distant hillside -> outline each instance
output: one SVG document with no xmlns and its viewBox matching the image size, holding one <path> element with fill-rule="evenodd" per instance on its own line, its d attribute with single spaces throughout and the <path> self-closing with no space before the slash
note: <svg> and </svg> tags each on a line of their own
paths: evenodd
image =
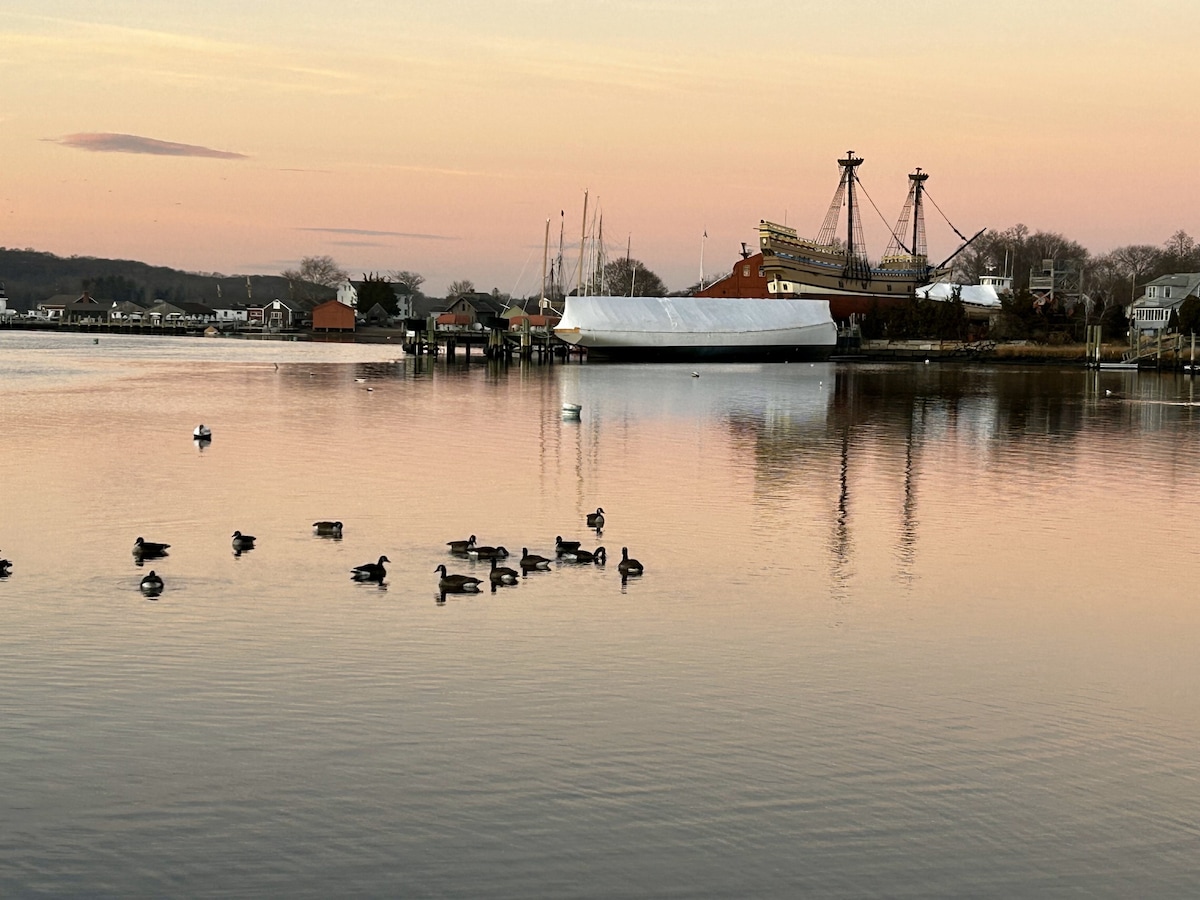
<svg viewBox="0 0 1200 900">
<path fill-rule="evenodd" d="M 117 260 L 78 256 L 60 257 L 45 252 L 0 248 L 0 282 L 4 287 L 11 308 L 21 310 L 35 309 L 37 304 L 57 294 L 79 294 L 88 289 L 97 299 L 130 300 L 147 304 L 162 299 L 173 301 L 194 301 L 210 304 L 220 301 L 247 300 L 247 278 L 251 299 L 257 302 L 289 298 L 289 282 L 281 276 L 228 276 L 217 273 L 191 273 L 129 260 Z"/>
</svg>

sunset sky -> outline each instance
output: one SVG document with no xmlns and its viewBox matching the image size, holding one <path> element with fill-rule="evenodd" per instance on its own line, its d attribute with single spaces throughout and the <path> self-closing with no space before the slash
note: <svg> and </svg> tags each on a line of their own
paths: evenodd
<svg viewBox="0 0 1200 900">
<path fill-rule="evenodd" d="M 1185 36 L 1200 34 L 1200 5 L 1193 0 L 1031 0 L 825 3 L 752 0 L 398 0 L 176 3 L 165 0 L 7 0 L 0 16 L 0 245 L 234 274 L 275 274 L 307 255 L 330 254 L 352 274 L 410 268 L 427 276 L 426 293 L 439 294 L 456 278 L 525 296 L 538 290 L 546 219 L 556 248 L 561 210 L 568 244 L 578 244 L 585 188 L 602 212 L 610 255 L 631 251 L 676 290 L 698 280 L 702 242 L 706 273 L 727 272 L 743 240 L 754 244 L 759 218 L 782 220 L 815 237 L 839 176 L 836 159 L 850 148 L 866 158 L 860 178 L 889 225 L 896 219 L 914 166 L 930 171 L 929 195 L 962 232 L 1015 225 L 1062 232 L 1098 253 L 1130 242 L 1159 244 L 1180 227 L 1200 238 L 1197 83 Z M 958 242 L 932 206 L 926 218 L 931 254 L 941 259 Z M 869 249 L 878 258 L 887 228 L 863 198 Z"/>
</svg>

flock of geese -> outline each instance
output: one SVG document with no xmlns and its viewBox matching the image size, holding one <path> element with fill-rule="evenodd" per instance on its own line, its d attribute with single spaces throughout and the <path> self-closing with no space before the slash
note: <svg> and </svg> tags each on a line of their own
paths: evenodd
<svg viewBox="0 0 1200 900">
<path fill-rule="evenodd" d="M 500 565 L 500 561 L 509 558 L 510 552 L 503 546 L 479 545 L 474 534 L 470 538 L 448 541 L 447 546 L 451 555 L 491 561 L 487 579 L 494 593 L 499 587 L 519 584 L 520 578 L 532 572 L 549 570 L 554 559 L 529 552 L 528 547 L 523 547 L 518 562 L 520 572 L 506 565 Z M 593 551 L 582 549 L 580 541 L 564 540 L 560 534 L 555 541 L 555 555 L 558 560 L 582 564 L 606 565 L 607 552 L 605 547 L 599 546 Z M 449 572 L 446 564 L 440 564 L 433 570 L 439 575 L 438 588 L 442 601 L 446 594 L 478 592 L 484 583 L 484 579 L 470 575 Z M 629 556 L 628 547 L 623 547 L 621 559 L 617 566 L 623 585 L 628 578 L 643 575 L 644 568 L 641 562 Z M 604 520 L 603 508 L 598 508 L 596 513 L 587 514 L 587 525 L 599 535 L 602 531 Z M 385 556 L 376 564 L 370 568 L 382 578 Z M 356 572 L 367 567 L 359 567 Z"/>
<path fill-rule="evenodd" d="M 494 593 L 499 587 L 519 584 L 520 578 L 531 572 L 549 570 L 554 559 L 531 553 L 524 546 L 518 564 L 520 571 L 499 563 L 511 556 L 504 546 L 479 545 L 475 534 L 466 539 L 446 542 L 450 553 L 456 556 L 491 561 L 487 579 Z M 561 535 L 556 537 L 555 552 L 557 560 L 582 564 L 606 565 L 607 550 L 602 545 L 591 551 L 582 548 L 580 541 L 564 540 Z M 446 594 L 478 592 L 485 580 L 468 574 L 450 573 L 444 563 L 433 570 L 439 575 L 438 586 L 440 602 L 444 602 Z M 350 569 L 352 581 L 383 584 L 387 575 L 386 564 L 392 562 L 385 554 L 375 560 Z M 137 565 L 167 556 L 171 544 L 148 541 L 139 535 L 134 543 L 132 552 Z M 643 575 L 644 568 L 641 562 L 629 556 L 628 547 L 623 547 L 621 559 L 617 566 L 623 585 L 628 578 Z M 140 581 L 140 590 L 149 597 L 158 597 L 165 588 L 164 579 L 152 569 Z M 344 525 L 339 521 L 319 521 L 312 524 L 317 536 L 341 538 Z M 235 530 L 230 540 L 236 556 L 255 548 L 256 537 Z M 600 536 L 605 523 L 603 507 L 586 515 L 586 524 Z M 0 558 L 0 577 L 8 576 L 11 563 Z"/>
</svg>

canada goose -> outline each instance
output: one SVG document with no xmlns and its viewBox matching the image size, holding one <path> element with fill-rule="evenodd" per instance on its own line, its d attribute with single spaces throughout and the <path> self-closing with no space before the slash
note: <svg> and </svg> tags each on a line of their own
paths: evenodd
<svg viewBox="0 0 1200 900">
<path fill-rule="evenodd" d="M 254 549 L 256 537 L 249 535 L 245 535 L 236 529 L 232 536 L 232 545 L 234 550 L 239 552 Z"/>
<path fill-rule="evenodd" d="M 334 536 L 341 537 L 343 529 L 343 523 L 339 521 L 320 521 L 313 523 L 316 535 Z"/>
<path fill-rule="evenodd" d="M 12 562 L 6 559 L 0 559 L 0 577 L 5 577 L 9 575 Z"/>
<path fill-rule="evenodd" d="M 603 509 L 598 507 L 596 512 L 587 514 L 586 523 L 588 527 L 598 529 L 603 528 L 605 522 Z"/>
<path fill-rule="evenodd" d="M 489 577 L 493 587 L 502 584 L 517 584 L 518 574 L 513 568 L 498 566 L 497 560 L 494 556 L 491 560 L 491 568 L 489 572 Z"/>
<path fill-rule="evenodd" d="M 606 550 L 602 545 L 594 551 L 588 551 L 584 549 L 580 549 L 564 554 L 564 559 L 578 563 L 589 563 L 602 564 L 606 563 Z"/>
<path fill-rule="evenodd" d="M 197 440 L 204 441 L 211 440 L 212 436 L 211 429 L 203 424 L 199 424 L 193 431 L 193 438 Z"/>
<path fill-rule="evenodd" d="M 527 548 L 522 548 L 522 557 L 520 561 L 520 566 L 524 572 L 537 569 L 544 570 L 548 570 L 550 567 L 551 560 L 542 556 L 529 553 Z"/>
<path fill-rule="evenodd" d="M 140 580 L 140 590 L 149 594 L 155 594 L 159 593 L 163 590 L 164 584 L 163 579 L 154 572 L 156 571 L 152 570 Z"/>
<path fill-rule="evenodd" d="M 498 558 L 503 559 L 508 557 L 509 553 L 505 547 L 501 546 L 482 546 L 469 548 L 468 553 L 482 559 L 489 559 Z"/>
<path fill-rule="evenodd" d="M 628 558 L 628 547 L 622 547 L 622 558 L 617 568 L 623 577 L 642 575 L 645 570 L 639 560 Z"/>
<path fill-rule="evenodd" d="M 167 555 L 166 551 L 171 545 L 165 543 L 149 542 L 139 536 L 136 540 L 132 551 L 134 555 L 143 558 L 155 558 Z"/>
<path fill-rule="evenodd" d="M 467 540 L 453 540 L 446 543 L 451 553 L 467 553 L 475 545 L 476 537 L 473 533 Z"/>
<path fill-rule="evenodd" d="M 375 582 L 382 582 L 386 574 L 386 570 L 383 564 L 391 560 L 384 555 L 379 557 L 378 562 L 374 563 L 368 563 L 357 566 L 352 569 L 352 577 L 354 581 Z"/>
<path fill-rule="evenodd" d="M 480 579 L 470 576 L 459 574 L 448 574 L 445 564 L 441 564 L 433 570 L 440 573 L 439 590 L 444 593 L 459 593 L 479 590 Z"/>
<path fill-rule="evenodd" d="M 581 541 L 564 541 L 561 536 L 556 536 L 556 555 L 561 556 L 579 550 Z"/>
</svg>

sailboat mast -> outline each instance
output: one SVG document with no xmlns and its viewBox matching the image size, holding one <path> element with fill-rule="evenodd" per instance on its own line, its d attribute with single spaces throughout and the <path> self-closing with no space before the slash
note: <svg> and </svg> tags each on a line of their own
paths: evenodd
<svg viewBox="0 0 1200 900">
<path fill-rule="evenodd" d="M 539 305 L 539 311 L 545 308 L 546 304 L 547 275 L 548 253 L 548 246 L 550 219 L 547 218 L 545 226 L 544 247 L 542 271 L 541 294 Z"/>
<path fill-rule="evenodd" d="M 585 254 L 587 220 L 588 192 L 585 188 L 582 222 L 581 230 L 579 270 L 577 276 L 577 296 L 582 296 L 583 274 Z"/>
</svg>

